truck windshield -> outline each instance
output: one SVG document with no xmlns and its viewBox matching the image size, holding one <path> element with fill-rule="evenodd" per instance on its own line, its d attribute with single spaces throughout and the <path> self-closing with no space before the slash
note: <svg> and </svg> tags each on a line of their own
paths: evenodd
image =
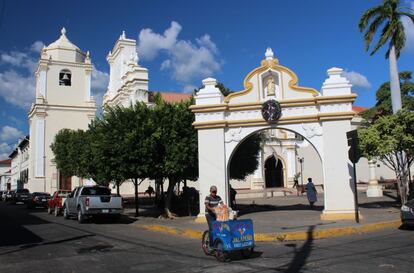
<svg viewBox="0 0 414 273">
<path fill-rule="evenodd" d="M 81 196 L 82 195 L 111 195 L 111 193 L 109 189 L 108 188 L 94 187 L 92 188 L 83 188 Z"/>
</svg>

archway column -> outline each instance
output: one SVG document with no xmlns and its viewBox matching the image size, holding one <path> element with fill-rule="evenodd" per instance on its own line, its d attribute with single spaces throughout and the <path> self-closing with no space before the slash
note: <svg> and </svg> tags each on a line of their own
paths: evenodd
<svg viewBox="0 0 414 273">
<path fill-rule="evenodd" d="M 348 148 L 346 133 L 351 130 L 351 124 L 350 119 L 339 120 L 330 118 L 329 112 L 338 110 L 336 105 L 321 105 L 320 112 L 326 116 L 321 120 L 323 135 L 323 164 L 324 182 L 324 210 L 321 216 L 324 220 L 347 219 L 353 219 L 355 216 L 355 208 L 353 186 L 352 170 L 353 166 L 348 157 Z M 327 71 L 329 76 L 325 81 L 322 87 L 322 96 L 327 97 L 332 96 L 351 95 L 351 85 L 347 79 L 342 76 L 343 69 L 337 68 L 332 68 Z M 342 109 L 352 111 L 352 103 L 341 106 L 348 109 Z"/>
</svg>

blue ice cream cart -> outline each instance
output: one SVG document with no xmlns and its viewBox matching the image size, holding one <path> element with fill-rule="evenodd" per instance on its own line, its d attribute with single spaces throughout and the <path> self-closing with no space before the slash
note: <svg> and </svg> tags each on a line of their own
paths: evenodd
<svg viewBox="0 0 414 273">
<path fill-rule="evenodd" d="M 202 242 L 204 252 L 208 255 L 212 255 L 214 254 L 219 261 L 224 261 L 228 259 L 228 253 L 236 251 L 240 251 L 244 258 L 249 257 L 253 251 L 254 247 L 254 239 L 253 222 L 249 219 L 243 219 L 245 220 L 219 221 L 214 221 L 212 225 L 212 234 L 210 236 L 208 231 L 204 232 Z M 210 246 L 210 237 L 213 243 Z"/>
</svg>

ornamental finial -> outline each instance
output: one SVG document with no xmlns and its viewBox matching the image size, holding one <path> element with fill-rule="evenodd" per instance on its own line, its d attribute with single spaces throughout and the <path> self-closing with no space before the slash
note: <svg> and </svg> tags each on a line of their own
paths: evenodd
<svg viewBox="0 0 414 273">
<path fill-rule="evenodd" d="M 66 30 L 64 26 L 61 30 L 61 34 L 64 35 L 66 34 Z"/>
<path fill-rule="evenodd" d="M 266 50 L 265 54 L 266 60 L 270 60 L 274 59 L 274 54 L 271 48 L 269 46 Z"/>
</svg>

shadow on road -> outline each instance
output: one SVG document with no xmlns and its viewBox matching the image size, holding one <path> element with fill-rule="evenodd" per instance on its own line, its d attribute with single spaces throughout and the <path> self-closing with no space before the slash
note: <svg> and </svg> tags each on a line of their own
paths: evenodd
<svg viewBox="0 0 414 273">
<path fill-rule="evenodd" d="M 42 238 L 41 238 L 25 227 L 25 226 L 46 224 L 50 223 L 41 219 L 28 213 L 23 215 L 21 211 L 18 207 L 22 205 L 7 205 L 9 204 L 1 204 L 0 215 L 1 222 L 0 227 L 0 247 L 5 246 L 13 246 L 25 244 L 32 244 L 42 242 Z"/>
<path fill-rule="evenodd" d="M 298 244 L 294 243 L 285 244 L 285 246 L 292 248 L 294 252 L 294 256 L 290 263 L 288 264 L 283 265 L 279 267 L 275 268 L 275 270 L 279 272 L 292 273 L 301 272 L 301 270 L 306 264 L 307 259 L 309 258 L 310 254 L 313 249 L 313 240 L 314 242 L 313 232 L 315 228 L 315 226 L 311 225 L 313 226 L 309 226 L 307 233 L 307 238 L 306 240 L 300 248 L 301 249 L 297 249 L 297 245 Z"/>
<path fill-rule="evenodd" d="M 304 210 L 311 210 L 310 207 L 309 205 L 301 204 L 290 205 L 284 206 L 269 205 L 247 204 L 238 204 L 237 206 L 237 210 L 239 210 L 238 216 L 239 215 L 240 216 L 252 213 L 260 212 L 273 211 L 285 211 Z M 317 211 L 321 211 L 323 210 L 323 206 L 315 206 L 312 210 Z"/>
</svg>

